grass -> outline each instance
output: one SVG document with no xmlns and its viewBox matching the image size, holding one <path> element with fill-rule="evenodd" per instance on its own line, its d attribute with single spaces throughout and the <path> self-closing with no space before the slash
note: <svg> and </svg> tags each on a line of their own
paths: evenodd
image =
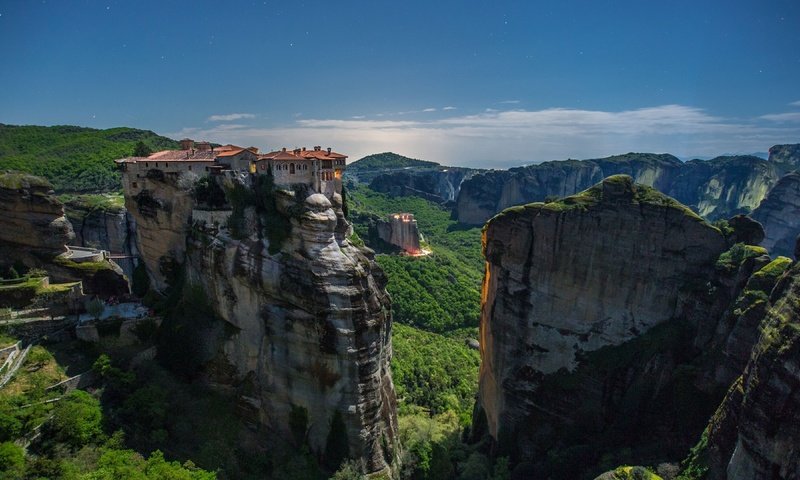
<svg viewBox="0 0 800 480">
<path fill-rule="evenodd" d="M 54 187 L 48 181 L 40 177 L 24 173 L 12 172 L 8 172 L 0 174 L 0 188 L 18 190 L 23 188 L 36 187 L 51 189 Z"/>
<path fill-rule="evenodd" d="M 78 218 L 84 217 L 94 211 L 117 213 L 124 211 L 124 195 L 119 192 L 111 192 L 113 193 L 95 194 L 62 194 L 57 197 L 64 205 L 71 217 Z"/>
<path fill-rule="evenodd" d="M 59 256 L 54 259 L 54 262 L 66 268 L 86 272 L 97 272 L 103 270 L 112 270 L 113 268 L 109 261 L 85 262 L 75 262 L 62 256 Z"/>
<path fill-rule="evenodd" d="M 720 255 L 716 263 L 716 268 L 724 271 L 731 272 L 738 268 L 748 259 L 768 254 L 766 249 L 759 246 L 747 245 L 743 243 L 737 243 L 728 250 Z M 770 268 L 777 268 L 775 266 Z"/>
</svg>

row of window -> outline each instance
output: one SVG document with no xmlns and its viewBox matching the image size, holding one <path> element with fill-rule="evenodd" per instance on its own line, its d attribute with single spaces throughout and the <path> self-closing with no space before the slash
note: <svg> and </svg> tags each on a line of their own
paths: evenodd
<svg viewBox="0 0 800 480">
<path fill-rule="evenodd" d="M 275 166 L 276 170 L 289 171 L 290 174 L 295 174 L 295 170 L 302 171 L 308 171 L 308 164 L 301 164 L 296 167 L 294 163 L 290 163 L 288 164 L 278 164 Z"/>
<path fill-rule="evenodd" d="M 169 163 L 167 162 L 164 163 L 164 168 L 169 168 Z M 159 166 L 158 162 L 156 162 L 153 168 L 159 168 Z M 149 162 L 145 162 L 145 167 L 148 168 L 149 168 Z M 188 170 L 192 170 L 192 164 L 188 165 Z"/>
</svg>

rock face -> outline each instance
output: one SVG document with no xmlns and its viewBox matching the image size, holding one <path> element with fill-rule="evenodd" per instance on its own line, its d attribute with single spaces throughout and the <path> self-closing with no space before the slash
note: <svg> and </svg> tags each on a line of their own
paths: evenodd
<svg viewBox="0 0 800 480">
<path fill-rule="evenodd" d="M 345 240 L 349 227 L 343 215 L 340 195 L 309 194 L 303 190 L 259 190 L 248 176 L 215 177 L 225 188 L 230 210 L 229 228 L 192 222 L 192 193 L 180 190 L 171 179 L 147 179 L 143 193 L 135 198 L 126 198 L 127 206 L 136 220 L 138 246 L 155 285 L 167 286 L 176 267 L 184 270 L 187 284 L 200 290 L 225 325 L 223 338 L 208 338 L 203 348 L 213 353 L 211 363 L 225 373 L 213 379 L 237 387 L 242 407 L 248 417 L 288 438 L 299 435 L 323 460 L 328 442 L 346 443 L 353 458 L 363 459 L 366 472 L 391 474 L 400 451 L 397 443 L 396 400 L 389 367 L 391 355 L 391 309 L 382 272 L 367 253 Z M 334 432 L 337 417 L 344 421 L 345 432 Z"/>
<path fill-rule="evenodd" d="M 138 255 L 134 238 L 135 221 L 125 208 L 104 210 L 89 210 L 75 206 L 67 205 L 66 216 L 72 225 L 75 233 L 74 245 L 97 248 L 127 257 L 113 260 L 123 269 L 128 278 L 133 278 L 134 260 Z"/>
<path fill-rule="evenodd" d="M 419 196 L 438 203 L 445 203 L 455 201 L 459 193 L 462 183 L 480 171 L 474 169 L 455 167 L 444 167 L 440 166 L 436 168 L 418 169 L 411 169 L 380 174 L 371 181 L 370 186 L 372 190 L 396 196 Z"/>
<path fill-rule="evenodd" d="M 407 213 L 397 213 L 389 216 L 388 221 L 384 220 L 380 221 L 377 225 L 378 234 L 380 239 L 409 253 L 415 254 L 420 252 L 420 236 L 416 221 L 413 214 Z"/>
<path fill-rule="evenodd" d="M 800 144 L 785 144 L 783 145 L 775 145 L 769 149 L 769 160 L 770 162 L 784 166 L 784 169 L 789 170 L 797 169 L 800 165 Z"/>
<path fill-rule="evenodd" d="M 793 146 L 784 146 L 767 160 L 753 156 L 723 156 L 708 161 L 694 160 L 684 163 L 672 155 L 662 154 L 632 153 L 599 159 L 557 161 L 500 171 L 494 171 L 478 174 L 465 181 L 457 198 L 454 213 L 461 223 L 480 225 L 496 213 L 510 206 L 575 194 L 611 175 L 624 174 L 632 176 L 635 182 L 651 186 L 692 208 L 700 215 L 710 219 L 726 218 L 739 213 L 746 213 L 756 208 L 780 176 L 797 166 L 796 158 L 787 152 L 794 151 Z"/>
<path fill-rule="evenodd" d="M 708 277 L 718 256 L 727 248 L 720 233 L 683 206 L 645 186 L 637 185 L 628 176 L 613 176 L 577 196 L 549 204 L 532 204 L 507 210 L 490 221 L 485 232 L 486 273 L 484 282 L 480 332 L 481 362 L 479 404 L 485 413 L 490 435 L 496 438 L 506 429 L 525 419 L 536 400 L 536 390 L 544 376 L 561 370 L 573 372 L 583 354 L 611 345 L 618 345 L 642 334 L 657 325 L 671 320 L 695 308 L 694 300 L 684 292 L 691 279 Z"/>
<path fill-rule="evenodd" d="M 65 245 L 75 239 L 71 224 L 64 216 L 64 206 L 52 194 L 52 186 L 45 180 L 31 175 L 7 173 L 0 175 L 0 245 L 2 252 L 0 262 L 12 264 L 16 261 L 20 261 L 29 267 L 38 266 L 65 251 Z"/>
<path fill-rule="evenodd" d="M 779 282 L 772 293 L 772 308 L 767 311 L 761 326 L 762 334 L 741 377 L 733 384 L 721 406 L 710 422 L 700 446 L 706 453 L 709 480 L 794 479 L 800 477 L 800 453 L 797 448 L 800 437 L 800 332 L 800 267 L 796 263 Z"/>
<path fill-rule="evenodd" d="M 782 177 L 770 191 L 766 197 L 754 211 L 751 216 L 764 226 L 766 236 L 762 244 L 766 248 L 773 254 L 789 256 L 793 254 L 796 237 L 800 234 L 800 173 L 792 172 Z"/>
</svg>

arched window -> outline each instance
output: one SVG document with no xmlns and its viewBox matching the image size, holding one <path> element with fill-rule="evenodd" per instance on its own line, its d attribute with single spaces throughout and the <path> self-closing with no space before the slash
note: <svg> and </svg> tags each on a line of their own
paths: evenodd
<svg viewBox="0 0 800 480">
<path fill-rule="evenodd" d="M 290 163 L 289 168 L 289 173 L 291 174 L 295 174 L 295 165 L 294 163 Z"/>
</svg>

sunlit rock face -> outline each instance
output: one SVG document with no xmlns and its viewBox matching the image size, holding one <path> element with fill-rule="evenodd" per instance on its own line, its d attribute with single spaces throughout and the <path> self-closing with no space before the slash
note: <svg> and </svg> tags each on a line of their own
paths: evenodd
<svg viewBox="0 0 800 480">
<path fill-rule="evenodd" d="M 44 179 L 28 174 L 0 174 L 0 246 L 5 254 L 1 261 L 10 265 L 17 261 L 24 263 L 28 266 L 36 266 L 65 251 L 65 245 L 71 243 L 75 237 L 71 224 L 65 217 L 63 204 L 53 195 L 52 186 Z"/>
<path fill-rule="evenodd" d="M 762 245 L 772 253 L 778 255 L 792 256 L 794 251 L 795 240 L 800 233 L 800 173 L 792 172 L 782 177 L 752 214 L 753 218 L 761 223 L 765 231 L 765 238 Z"/>
<path fill-rule="evenodd" d="M 756 208 L 781 176 L 800 166 L 798 145 L 780 145 L 772 148 L 769 160 L 749 155 L 717 157 L 711 160 L 692 160 L 684 163 L 672 155 L 662 154 L 632 153 L 599 159 L 556 161 L 499 171 L 478 173 L 463 182 L 454 207 L 454 214 L 461 223 L 480 225 L 497 213 L 510 206 L 571 195 L 581 191 L 611 175 L 622 174 L 630 175 L 636 183 L 651 186 L 688 206 L 703 217 L 713 220 L 749 212 Z"/>
<path fill-rule="evenodd" d="M 406 212 L 389 215 L 388 220 L 384 220 L 377 223 L 377 230 L 380 239 L 394 246 L 398 247 L 407 253 L 416 254 L 421 251 L 420 242 L 420 235 L 414 215 Z"/>
<path fill-rule="evenodd" d="M 261 206 L 270 199 L 260 198 L 247 176 L 229 176 L 216 178 L 226 190 L 230 220 L 237 228 L 202 223 L 191 217 L 194 201 L 190 191 L 182 190 L 170 179 L 145 181 L 146 196 L 126 198 L 127 206 L 137 221 L 138 246 L 155 284 L 166 286 L 170 277 L 165 265 L 182 265 L 187 284 L 201 290 L 225 325 L 226 336 L 207 339 L 206 351 L 217 352 L 211 361 L 218 373 L 213 380 L 238 387 L 242 407 L 250 419 L 292 439 L 291 417 L 301 411 L 307 417 L 305 437 L 313 452 L 323 458 L 334 417 L 340 415 L 346 426 L 346 436 L 335 440 L 347 443 L 351 457 L 363 459 L 366 473 L 394 473 L 399 451 L 397 439 L 396 399 L 389 366 L 391 355 L 391 304 L 385 289 L 386 279 L 368 251 L 354 246 L 345 239 L 351 229 L 343 216 L 341 195 L 310 194 L 304 188 L 271 191 L 276 211 L 265 212 Z"/>
</svg>

